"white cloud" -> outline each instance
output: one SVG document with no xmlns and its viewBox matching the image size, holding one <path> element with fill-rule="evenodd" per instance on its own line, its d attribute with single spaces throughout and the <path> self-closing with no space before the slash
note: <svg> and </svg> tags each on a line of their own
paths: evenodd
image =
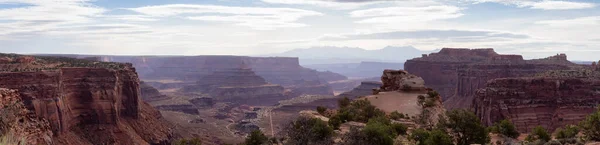
<svg viewBox="0 0 600 145">
<path fill-rule="evenodd" d="M 313 11 L 291 8 L 275 8 L 253 7 L 231 7 L 227 6 L 205 5 L 175 4 L 170 5 L 166 5 L 150 6 L 128 9 L 136 12 L 150 16 L 159 17 L 165 17 L 186 15 L 185 18 L 192 20 L 210 21 L 219 22 L 232 22 L 236 25 L 250 27 L 259 30 L 272 30 L 277 28 L 292 27 L 303 27 L 308 25 L 296 22 L 301 18 L 311 16 L 319 16 L 323 15 L 322 13 Z"/>
<path fill-rule="evenodd" d="M 364 6 L 381 3 L 382 2 L 373 2 L 353 3 L 345 3 L 329 1 L 317 0 L 262 0 L 263 2 L 277 4 L 299 5 L 311 5 L 321 7 L 339 9 L 343 10 L 344 9 L 356 9 Z"/>
<path fill-rule="evenodd" d="M 600 16 L 591 16 L 589 17 L 583 17 L 570 19 L 554 20 L 548 20 L 540 21 L 536 22 L 536 24 L 540 24 L 547 25 L 555 27 L 566 27 L 581 26 L 600 25 Z"/>
<path fill-rule="evenodd" d="M 379 23 L 402 22 L 417 22 L 432 21 L 436 20 L 456 18 L 462 16 L 461 10 L 462 9 L 454 6 L 428 6 L 426 7 L 395 7 L 375 8 L 363 10 L 352 11 L 350 14 L 352 17 L 363 18 L 367 18 L 356 22 L 359 23 Z"/>
<path fill-rule="evenodd" d="M 596 4 L 592 3 L 580 2 L 564 1 L 546 0 L 470 0 L 468 1 L 473 1 L 476 3 L 481 3 L 490 2 L 499 3 L 507 5 L 515 5 L 518 7 L 535 9 L 550 10 L 560 10 L 581 9 L 585 9 L 592 8 L 596 7 Z"/>
</svg>

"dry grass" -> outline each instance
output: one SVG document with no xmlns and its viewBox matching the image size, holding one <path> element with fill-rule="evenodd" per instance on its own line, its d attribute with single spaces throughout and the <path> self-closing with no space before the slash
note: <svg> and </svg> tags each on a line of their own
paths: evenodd
<svg viewBox="0 0 600 145">
<path fill-rule="evenodd" d="M 25 143 L 24 139 L 20 139 L 12 134 L 8 133 L 10 134 L 3 135 L 5 136 L 0 137 L 0 145 L 25 145 Z"/>
</svg>

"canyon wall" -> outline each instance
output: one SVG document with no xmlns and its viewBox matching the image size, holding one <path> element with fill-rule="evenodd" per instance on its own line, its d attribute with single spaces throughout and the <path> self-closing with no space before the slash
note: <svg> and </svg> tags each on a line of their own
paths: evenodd
<svg viewBox="0 0 600 145">
<path fill-rule="evenodd" d="M 172 135 L 169 125 L 156 110 L 141 101 L 140 92 L 140 83 L 137 73 L 131 65 L 114 63 L 103 63 L 66 58 L 41 57 L 33 58 L 32 62 L 22 63 L 0 64 L 0 68 L 21 68 L 20 71 L 7 72 L 6 69 L 0 69 L 0 88 L 18 89 L 20 98 L 24 100 L 25 106 L 38 116 L 47 120 L 58 144 L 78 144 L 87 143 L 100 144 L 105 143 L 128 144 L 165 144 L 169 142 Z M 97 137 L 97 132 L 105 135 Z M 66 66 L 82 66 L 80 67 L 64 67 Z"/>
<path fill-rule="evenodd" d="M 264 78 L 270 83 L 283 85 L 284 86 L 293 85 L 298 81 L 324 81 L 318 78 L 317 71 L 305 68 L 299 65 L 299 58 L 285 57 L 258 57 L 236 56 L 150 56 L 102 56 L 102 61 L 128 62 L 133 64 L 138 70 L 142 79 L 167 79 L 190 80 L 197 80 L 203 76 L 212 74 L 215 71 L 234 68 L 239 68 L 245 65 L 249 66 L 256 74 Z"/>
<path fill-rule="evenodd" d="M 528 60 L 524 60 L 522 56 L 518 55 L 502 55 L 498 54 L 492 49 L 473 49 L 444 48 L 440 52 L 409 60 L 405 64 L 405 70 L 411 73 L 422 77 L 428 86 L 438 91 L 442 96 L 446 108 L 470 108 L 476 90 L 482 88 L 490 79 L 513 77 L 523 77 L 530 76 L 550 70 L 566 70 L 579 67 L 568 61 L 566 55 L 562 54 L 542 59 Z"/>
<path fill-rule="evenodd" d="M 472 108 L 481 119 L 484 124 L 491 125 L 504 119 L 508 119 L 514 123 L 520 133 L 525 133 L 530 132 L 533 128 L 539 125 L 552 132 L 555 129 L 570 124 L 576 124 L 587 116 L 595 111 L 597 106 L 600 102 L 600 79 L 588 77 L 581 78 L 573 77 L 527 77 L 525 78 L 511 78 L 495 79 L 490 81 L 485 88 L 481 89 L 476 93 Z"/>
</svg>

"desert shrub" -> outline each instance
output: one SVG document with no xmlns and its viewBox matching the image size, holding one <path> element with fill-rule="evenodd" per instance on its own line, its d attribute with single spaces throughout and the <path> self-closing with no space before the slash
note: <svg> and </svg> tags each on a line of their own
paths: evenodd
<svg viewBox="0 0 600 145">
<path fill-rule="evenodd" d="M 250 134 L 246 139 L 244 143 L 246 145 L 261 145 L 269 143 L 269 138 L 263 134 L 260 130 L 255 130 L 250 133 Z"/>
<path fill-rule="evenodd" d="M 429 131 L 422 129 L 415 129 L 417 130 L 413 130 L 412 134 L 409 137 L 409 139 L 416 141 L 417 145 L 452 145 L 453 143 L 452 137 L 445 132 L 441 130 L 437 130 Z"/>
<path fill-rule="evenodd" d="M 426 100 L 425 96 L 421 95 L 419 95 L 418 98 L 418 104 L 419 106 L 423 106 L 425 102 L 425 98 Z"/>
<path fill-rule="evenodd" d="M 544 142 L 548 142 L 551 138 L 550 134 L 542 127 L 540 126 L 538 126 L 534 128 L 531 133 L 527 136 L 525 140 L 528 141 L 533 142 L 537 140 L 540 140 Z"/>
<path fill-rule="evenodd" d="M 487 144 L 490 140 L 487 129 L 482 125 L 479 118 L 473 113 L 469 111 L 462 109 L 458 109 L 446 112 L 446 117 L 441 117 L 438 125 L 441 130 L 448 129 L 450 130 L 449 135 L 451 135 L 454 139 L 458 145 L 481 144 Z"/>
<path fill-rule="evenodd" d="M 543 145 L 562 145 L 562 143 L 556 140 L 552 140 L 547 142 Z"/>
<path fill-rule="evenodd" d="M 392 123 L 394 124 L 391 124 L 392 129 L 399 135 L 405 135 L 407 133 L 408 127 L 406 125 L 397 123 Z"/>
<path fill-rule="evenodd" d="M 440 130 L 434 130 L 429 132 L 429 136 L 425 141 L 425 145 L 453 145 L 452 137 L 450 136 L 446 133 Z"/>
<path fill-rule="evenodd" d="M 340 125 L 341 127 L 342 121 L 340 117 L 341 116 L 336 115 L 330 118 L 328 123 L 332 128 L 336 130 L 339 129 Z"/>
<path fill-rule="evenodd" d="M 513 123 L 505 119 L 493 125 L 490 130 L 493 133 L 501 134 L 502 135 L 511 138 L 517 138 L 520 134 L 516 129 L 516 128 Z"/>
<path fill-rule="evenodd" d="M 304 145 L 315 144 L 324 144 L 322 145 L 332 144 L 333 142 L 331 137 L 333 136 L 333 129 L 330 127 L 323 121 L 319 119 L 303 117 L 299 117 L 299 118 L 292 122 L 284 129 L 286 134 L 288 138 L 288 143 L 293 144 Z"/>
<path fill-rule="evenodd" d="M 554 134 L 556 139 L 564 139 L 575 138 L 576 136 L 579 132 L 579 128 L 576 126 L 570 125 L 568 125 L 563 128 L 558 128 L 555 132 Z"/>
<path fill-rule="evenodd" d="M 319 114 L 324 115 L 327 110 L 327 108 L 322 106 L 318 106 L 316 109 Z"/>
<path fill-rule="evenodd" d="M 194 138 L 190 139 L 180 139 L 173 143 L 173 145 L 202 145 L 202 143 L 200 139 L 198 138 Z"/>
<path fill-rule="evenodd" d="M 344 108 L 350 105 L 351 101 L 349 98 L 345 97 L 343 98 L 338 100 L 338 107 L 340 108 Z"/>
<path fill-rule="evenodd" d="M 597 111 L 586 117 L 586 119 L 581 122 L 580 123 L 580 128 L 585 135 L 587 139 L 594 141 L 600 141 L 600 106 Z"/>
<path fill-rule="evenodd" d="M 429 98 L 431 98 L 438 99 L 440 96 L 438 92 L 436 91 L 429 91 L 427 94 Z"/>
<path fill-rule="evenodd" d="M 403 119 L 406 117 L 408 117 L 403 114 L 398 112 L 399 111 L 395 111 L 391 113 L 390 114 L 390 118 L 394 120 Z"/>
<path fill-rule="evenodd" d="M 385 116 L 385 112 L 384 112 L 372 105 L 371 105 L 370 101 L 361 99 L 361 100 L 352 101 L 347 107 L 341 108 L 339 109 L 337 114 L 335 115 L 339 115 L 342 122 L 353 121 L 364 122 L 368 122 L 369 119 L 381 116 Z"/>
</svg>

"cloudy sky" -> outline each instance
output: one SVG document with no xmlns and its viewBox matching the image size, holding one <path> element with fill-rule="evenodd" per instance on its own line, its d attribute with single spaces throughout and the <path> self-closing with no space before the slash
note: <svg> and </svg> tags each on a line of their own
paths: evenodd
<svg viewBox="0 0 600 145">
<path fill-rule="evenodd" d="M 600 51 L 600 1 L 594 0 L 404 0 L 381 0 L 377 1 L 361 0 L 0 0 L 0 52 L 23 53 L 68 53 L 129 55 L 134 54 L 199 55 L 217 54 L 250 55 L 277 53 L 292 49 L 319 46 L 360 47 L 366 49 L 378 49 L 388 46 L 413 46 L 422 50 L 431 50 L 446 47 L 495 48 L 502 53 L 524 54 L 529 58 L 542 57 L 550 54 L 567 53 L 571 59 L 582 60 L 598 60 Z"/>
</svg>

